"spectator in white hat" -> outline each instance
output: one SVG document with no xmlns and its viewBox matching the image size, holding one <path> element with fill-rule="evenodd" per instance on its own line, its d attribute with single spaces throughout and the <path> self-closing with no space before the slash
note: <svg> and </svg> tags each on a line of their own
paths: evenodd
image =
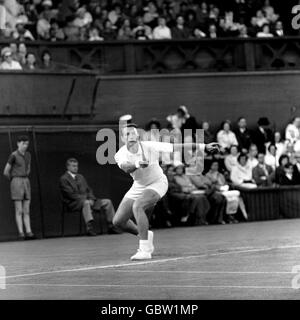
<svg viewBox="0 0 300 320">
<path fill-rule="evenodd" d="M 11 49 L 8 47 L 4 47 L 1 52 L 2 62 L 0 66 L 0 69 L 3 70 L 22 70 L 22 68 L 19 62 L 15 60 L 13 60 L 12 55 Z"/>
</svg>

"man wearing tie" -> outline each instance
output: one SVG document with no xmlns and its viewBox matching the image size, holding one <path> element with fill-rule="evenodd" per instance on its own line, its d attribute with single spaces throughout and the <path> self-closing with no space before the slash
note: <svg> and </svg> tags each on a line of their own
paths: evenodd
<svg viewBox="0 0 300 320">
<path fill-rule="evenodd" d="M 82 213 L 85 223 L 86 223 L 87 233 L 90 236 L 96 236 L 96 232 L 94 230 L 94 224 L 93 211 L 104 210 L 108 224 L 109 228 L 109 233 L 115 233 L 112 225 L 112 221 L 115 211 L 112 203 L 110 199 L 97 199 L 94 195 L 92 190 L 87 183 L 87 182 L 83 175 L 78 174 L 78 162 L 75 158 L 71 158 L 67 160 L 66 165 L 67 170 L 64 175 L 60 179 L 60 188 L 62 196 L 62 200 L 67 207 L 70 212 L 74 212 L 79 211 Z"/>
</svg>

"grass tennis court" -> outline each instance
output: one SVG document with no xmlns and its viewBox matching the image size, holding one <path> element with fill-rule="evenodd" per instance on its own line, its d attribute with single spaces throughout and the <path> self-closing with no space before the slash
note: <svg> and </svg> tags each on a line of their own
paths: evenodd
<svg viewBox="0 0 300 320">
<path fill-rule="evenodd" d="M 129 234 L 100 236 L 91 238 L 86 237 L 59 238 L 21 242 L 0 243 L 0 264 L 7 268 L 6 290 L 0 290 L 0 299 L 190 299 L 300 299 L 300 290 L 292 289 L 292 280 L 295 275 L 291 269 L 296 265 L 300 265 L 300 219 L 245 223 L 231 225 L 166 229 L 154 230 L 156 250 L 152 260 L 132 262 L 128 259 L 136 250 L 137 240 Z"/>
</svg>

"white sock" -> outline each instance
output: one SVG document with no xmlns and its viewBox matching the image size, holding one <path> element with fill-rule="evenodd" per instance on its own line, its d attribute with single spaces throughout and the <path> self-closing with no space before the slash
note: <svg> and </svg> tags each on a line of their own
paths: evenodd
<svg viewBox="0 0 300 320">
<path fill-rule="evenodd" d="M 145 251 L 149 251 L 150 247 L 149 249 L 149 241 L 147 240 L 139 240 L 139 246 L 140 250 Z"/>
</svg>

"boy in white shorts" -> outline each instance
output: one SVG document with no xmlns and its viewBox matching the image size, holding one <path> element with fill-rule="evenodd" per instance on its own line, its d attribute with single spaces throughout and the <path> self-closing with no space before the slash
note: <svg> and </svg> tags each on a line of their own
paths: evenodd
<svg viewBox="0 0 300 320">
<path fill-rule="evenodd" d="M 121 147 L 115 156 L 115 161 L 122 170 L 131 175 L 134 181 L 132 186 L 123 198 L 113 219 L 113 224 L 117 227 L 132 234 L 139 236 L 139 248 L 136 254 L 131 257 L 131 260 L 138 260 L 151 259 L 154 250 L 153 241 L 153 232 L 149 230 L 149 222 L 145 211 L 153 209 L 156 204 L 166 193 L 168 189 L 168 183 L 167 179 L 159 165 L 159 152 L 163 152 L 172 153 L 188 145 L 179 143 L 174 144 L 162 142 L 146 141 L 140 141 L 136 125 L 131 123 L 122 128 L 122 139 L 125 145 Z M 188 143 L 189 146 L 205 148 L 207 152 L 218 150 L 218 146 L 215 142 L 207 145 L 202 144 Z M 136 224 L 130 219 L 135 216 Z"/>
</svg>

